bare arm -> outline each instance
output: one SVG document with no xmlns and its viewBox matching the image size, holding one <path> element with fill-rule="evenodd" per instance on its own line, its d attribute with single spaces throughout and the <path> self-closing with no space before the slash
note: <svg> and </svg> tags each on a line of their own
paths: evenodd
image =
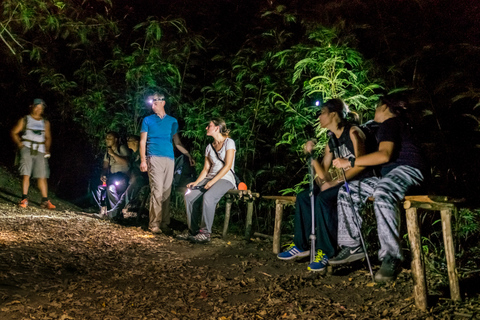
<svg viewBox="0 0 480 320">
<path fill-rule="evenodd" d="M 366 138 L 364 134 L 360 129 L 356 127 L 352 127 L 350 130 L 350 138 L 352 142 L 354 148 L 355 158 L 358 159 L 366 154 L 365 143 Z M 353 178 L 366 168 L 360 165 L 355 162 L 355 165 L 352 169 L 351 167 L 345 170 L 345 175 L 347 180 L 351 180 Z"/>
<path fill-rule="evenodd" d="M 20 150 L 23 146 L 23 144 L 19 135 L 22 131 L 25 125 L 24 122 L 24 118 L 21 118 L 13 128 L 12 127 L 11 133 L 11 137 L 13 141 L 17 146 Z"/>
<path fill-rule="evenodd" d="M 207 175 L 210 169 L 211 165 L 210 161 L 207 156 L 205 158 L 204 166 L 198 177 L 194 182 L 187 184 L 187 187 L 190 188 L 195 186 L 203 180 Z"/>
<path fill-rule="evenodd" d="M 173 140 L 174 144 L 179 151 L 183 154 L 189 158 L 190 165 L 193 166 L 195 165 L 195 161 L 194 160 L 191 156 L 187 149 L 182 144 L 179 136 L 177 132 L 176 134 L 173 135 Z"/>
<path fill-rule="evenodd" d="M 140 165 L 140 169 L 142 172 L 146 172 L 148 168 L 148 166 L 146 160 L 146 148 L 147 132 L 141 132 L 140 137 L 139 151 L 140 157 L 140 161 L 141 161 Z"/>
<path fill-rule="evenodd" d="M 381 165 L 390 162 L 393 152 L 395 147 L 394 142 L 388 141 L 382 141 L 379 145 L 379 150 L 375 152 L 356 159 L 355 166 L 359 165 L 360 166 L 372 166 Z"/>
<path fill-rule="evenodd" d="M 355 167 L 360 166 L 372 166 L 381 165 L 389 162 L 390 161 L 395 147 L 394 142 L 384 141 L 379 144 L 379 150 L 375 152 L 356 158 L 355 163 Z M 336 166 L 344 168 L 350 165 L 348 160 L 344 159 L 338 159 Z"/>
<path fill-rule="evenodd" d="M 52 140 L 51 135 L 51 129 L 50 122 L 46 120 L 45 121 L 45 152 L 46 154 L 50 154 L 50 149 Z"/>
<path fill-rule="evenodd" d="M 331 177 L 328 171 L 329 166 L 325 166 L 324 161 L 323 159 L 320 163 L 318 160 L 312 158 L 311 163 L 314 169 L 316 176 L 317 176 L 316 180 L 317 184 L 321 185 L 323 182 L 332 180 L 331 179 Z M 310 140 L 305 144 L 304 151 L 310 155 L 313 151 L 314 146 L 316 142 L 316 141 L 312 140 Z M 327 144 L 327 148 L 325 152 L 326 155 L 330 154 L 330 152 Z M 330 160 L 326 159 L 325 161 L 326 163 Z"/>
<path fill-rule="evenodd" d="M 128 152 L 127 150 L 127 155 L 121 155 L 121 145 L 118 149 L 118 153 L 114 152 L 115 151 L 111 148 L 108 148 L 107 151 L 112 158 L 114 158 L 115 161 L 122 165 L 129 165 L 129 157 Z"/>
</svg>

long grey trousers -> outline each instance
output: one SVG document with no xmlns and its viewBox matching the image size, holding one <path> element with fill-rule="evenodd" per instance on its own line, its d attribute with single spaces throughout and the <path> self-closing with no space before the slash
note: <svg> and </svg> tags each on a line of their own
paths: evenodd
<svg viewBox="0 0 480 320">
<path fill-rule="evenodd" d="M 197 189 L 191 190 L 185 194 L 185 200 L 188 226 L 191 234 L 195 235 L 199 232 L 200 228 L 207 233 L 211 233 L 215 212 L 216 205 L 227 191 L 234 188 L 234 185 L 229 181 L 220 178 L 209 190 L 201 189 Z M 210 179 L 204 179 L 196 186 L 203 186 L 207 184 Z"/>
</svg>

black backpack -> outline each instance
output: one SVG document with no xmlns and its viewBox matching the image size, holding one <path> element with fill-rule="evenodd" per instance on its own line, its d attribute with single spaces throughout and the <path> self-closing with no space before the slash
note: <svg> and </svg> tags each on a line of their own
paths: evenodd
<svg viewBox="0 0 480 320">
<path fill-rule="evenodd" d="M 189 158 L 183 154 L 178 157 L 175 160 L 174 174 L 173 181 L 173 185 L 176 189 L 176 187 L 185 187 L 187 184 L 196 180 L 196 174 L 195 167 L 190 165 Z"/>
<path fill-rule="evenodd" d="M 358 126 L 366 136 L 366 154 L 368 154 L 374 152 L 378 150 L 378 144 L 376 136 L 380 124 L 372 120 L 370 120 L 365 123 Z"/>
</svg>

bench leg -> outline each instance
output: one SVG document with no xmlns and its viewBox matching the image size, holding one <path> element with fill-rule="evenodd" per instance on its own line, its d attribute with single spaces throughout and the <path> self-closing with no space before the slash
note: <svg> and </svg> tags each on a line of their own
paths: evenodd
<svg viewBox="0 0 480 320">
<path fill-rule="evenodd" d="M 441 210 L 442 227 L 444 243 L 447 263 L 447 267 L 449 280 L 451 299 L 455 301 L 461 301 L 458 279 L 456 272 L 454 250 L 453 239 L 451 227 L 451 210 Z"/>
<path fill-rule="evenodd" d="M 226 237 L 229 224 L 229 221 L 231 213 L 232 199 L 229 197 L 227 197 L 226 202 L 225 212 L 225 216 L 223 232 L 222 236 L 225 237 Z"/>
<path fill-rule="evenodd" d="M 422 259 L 421 244 L 420 230 L 419 228 L 417 212 L 416 208 L 408 208 L 406 212 L 408 235 L 411 247 L 412 259 L 412 272 L 414 284 L 414 289 L 415 303 L 418 308 L 424 311 L 427 309 L 427 291 L 424 266 Z"/>
<path fill-rule="evenodd" d="M 247 211 L 246 224 L 245 239 L 248 240 L 251 238 L 252 227 L 253 211 L 253 200 L 248 200 L 247 203 Z"/>
<path fill-rule="evenodd" d="M 280 253 L 280 244 L 281 230 L 281 226 L 283 214 L 283 204 L 278 200 L 276 200 L 275 221 L 274 229 L 273 242 L 273 253 L 276 254 Z"/>
</svg>

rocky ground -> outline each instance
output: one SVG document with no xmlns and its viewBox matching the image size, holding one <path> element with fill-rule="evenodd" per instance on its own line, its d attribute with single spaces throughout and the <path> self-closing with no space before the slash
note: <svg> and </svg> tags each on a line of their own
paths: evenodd
<svg viewBox="0 0 480 320">
<path fill-rule="evenodd" d="M 26 210 L 15 207 L 15 194 L 6 187 L 9 178 L 4 177 L 0 184 L 0 319 L 212 319 L 480 319 L 479 288 L 473 288 L 463 294 L 465 299 L 457 304 L 448 299 L 448 290 L 432 292 L 431 308 L 426 313 L 416 309 L 412 292 L 412 281 L 409 269 L 404 269 L 397 281 L 387 284 L 373 284 L 364 263 L 334 269 L 330 275 L 309 274 L 306 269 L 308 261 L 286 262 L 278 260 L 271 251 L 271 240 L 256 238 L 246 241 L 239 236 L 232 235 L 225 239 L 215 236 L 208 245 L 184 243 L 166 235 L 155 236 L 146 231 L 133 220 L 119 224 L 96 219 L 71 205 L 55 198 L 59 209 L 55 211 L 41 210 L 35 203 Z"/>
</svg>

